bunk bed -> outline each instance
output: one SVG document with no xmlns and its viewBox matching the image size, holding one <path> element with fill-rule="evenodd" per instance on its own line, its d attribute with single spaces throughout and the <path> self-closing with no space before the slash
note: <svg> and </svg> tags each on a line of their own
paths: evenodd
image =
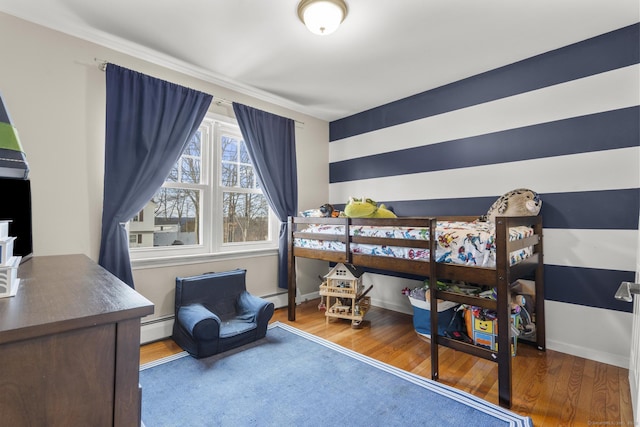
<svg viewBox="0 0 640 427">
<path fill-rule="evenodd" d="M 296 272 L 294 260 L 298 257 L 350 264 L 364 268 L 402 273 L 428 278 L 432 284 L 440 280 L 460 281 L 494 288 L 496 299 L 483 298 L 432 288 L 430 301 L 431 331 L 438 331 L 438 299 L 496 311 L 498 331 L 510 331 L 509 287 L 516 279 L 525 278 L 535 281 L 535 294 L 536 332 L 530 343 L 536 345 L 539 350 L 545 349 L 542 216 L 516 217 L 497 217 L 493 229 L 493 262 L 484 262 L 482 268 L 465 262 L 456 265 L 456 257 L 443 256 L 438 240 L 444 238 L 442 228 L 451 223 L 477 223 L 478 216 L 448 216 L 444 217 L 408 217 L 379 219 L 361 218 L 329 218 L 289 217 L 288 222 L 288 319 L 295 322 Z M 498 363 L 499 404 L 510 409 L 512 401 L 512 364 L 510 333 L 497 333 L 498 350 L 492 350 L 431 333 L 431 375 L 433 380 L 439 380 L 439 346 L 449 347 Z M 522 227 L 529 228 L 531 232 L 512 232 Z M 364 233 L 363 229 L 374 230 L 379 228 L 382 232 Z M 390 232 L 397 228 L 400 232 Z"/>
</svg>

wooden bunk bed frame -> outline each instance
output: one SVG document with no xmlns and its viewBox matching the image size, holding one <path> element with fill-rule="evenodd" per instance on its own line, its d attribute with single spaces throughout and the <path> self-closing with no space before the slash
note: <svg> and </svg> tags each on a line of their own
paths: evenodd
<svg viewBox="0 0 640 427">
<path fill-rule="evenodd" d="M 354 253 L 350 249 L 351 243 L 398 246 L 423 249 L 428 248 L 431 254 L 435 254 L 437 240 L 433 238 L 438 221 L 458 221 L 473 222 L 478 216 L 447 216 L 442 217 L 406 217 L 389 219 L 289 217 L 288 225 L 288 319 L 295 322 L 296 298 L 296 276 L 295 261 L 296 257 L 308 258 L 337 263 L 348 263 L 358 266 L 428 277 L 432 284 L 441 279 L 462 281 L 497 288 L 497 300 L 476 297 L 445 291 L 431 289 L 431 331 L 438 331 L 437 299 L 446 300 L 489 309 L 496 312 L 498 331 L 510 331 L 509 285 L 519 278 L 532 278 L 535 282 L 535 293 L 536 333 L 535 342 L 524 340 L 518 341 L 535 344 L 540 351 L 545 351 L 544 278 L 542 216 L 520 217 L 496 217 L 496 268 L 466 266 L 435 262 L 435 256 L 431 256 L 429 261 L 422 261 Z M 499 332 L 497 340 L 499 349 L 495 351 L 441 336 L 436 333 L 431 333 L 431 375 L 433 380 L 439 380 L 439 367 L 438 346 L 445 346 L 498 363 L 499 405 L 510 409 L 512 402 L 512 363 L 510 333 Z M 351 236 L 349 232 L 351 226 L 388 226 L 429 228 L 429 240 Z M 333 251 L 295 247 L 294 238 L 344 242 L 345 251 Z M 298 230 L 299 224 L 345 225 L 345 235 L 311 233 Z M 519 240 L 509 241 L 509 228 L 518 226 L 533 226 L 534 235 Z M 510 265 L 509 253 L 532 245 L 535 251 L 531 256 L 514 265 Z"/>
</svg>

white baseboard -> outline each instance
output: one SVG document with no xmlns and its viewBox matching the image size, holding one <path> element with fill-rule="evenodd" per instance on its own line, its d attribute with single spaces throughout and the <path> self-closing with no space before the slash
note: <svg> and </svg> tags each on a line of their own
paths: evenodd
<svg viewBox="0 0 640 427">
<path fill-rule="evenodd" d="M 141 336 L 140 343 L 144 344 L 168 338 L 172 335 L 174 319 L 174 315 L 170 315 L 157 318 L 155 318 L 148 321 L 141 321 Z M 288 306 L 288 297 L 286 292 L 262 297 L 264 299 L 274 303 L 275 308 L 280 308 Z"/>
<path fill-rule="evenodd" d="M 296 298 L 296 304 L 300 304 L 307 301 L 319 298 L 320 296 L 318 291 L 314 292 L 302 295 L 298 295 Z"/>
<path fill-rule="evenodd" d="M 142 321 L 141 328 L 141 344 L 144 344 L 168 338 L 172 335 L 172 331 L 174 320 L 174 315 L 153 319 L 147 322 Z"/>
<path fill-rule="evenodd" d="M 627 369 L 629 368 L 630 358 L 616 354 L 582 346 L 568 344 L 559 341 L 547 339 L 547 349 L 599 362 Z"/>
<path fill-rule="evenodd" d="M 288 305 L 288 295 L 287 291 L 284 291 L 284 292 L 262 297 L 264 299 L 268 301 L 273 302 L 276 309 L 289 306 Z"/>
<path fill-rule="evenodd" d="M 406 314 L 413 315 L 413 312 L 410 306 L 408 309 L 405 305 L 396 304 L 392 302 L 372 298 L 371 303 L 372 306 L 383 308 L 389 310 Z"/>
</svg>

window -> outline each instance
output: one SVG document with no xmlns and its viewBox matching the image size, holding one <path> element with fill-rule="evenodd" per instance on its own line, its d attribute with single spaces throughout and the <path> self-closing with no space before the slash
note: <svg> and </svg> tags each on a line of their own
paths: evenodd
<svg viewBox="0 0 640 427">
<path fill-rule="evenodd" d="M 271 211 L 260 187 L 239 129 L 235 123 L 216 117 L 207 116 L 170 172 L 165 182 L 143 210 L 129 222 L 131 259 L 215 253 L 256 249 L 277 248 L 277 220 Z"/>
<path fill-rule="evenodd" d="M 131 219 L 131 221 L 136 222 L 143 222 L 144 220 L 144 210 L 141 211 Z"/>
<path fill-rule="evenodd" d="M 222 192 L 223 222 L 223 243 L 254 242 L 268 240 L 269 234 L 269 208 L 265 197 L 259 189 L 255 173 L 243 140 L 229 133 L 222 132 L 221 139 L 221 164 L 220 187 Z"/>
</svg>

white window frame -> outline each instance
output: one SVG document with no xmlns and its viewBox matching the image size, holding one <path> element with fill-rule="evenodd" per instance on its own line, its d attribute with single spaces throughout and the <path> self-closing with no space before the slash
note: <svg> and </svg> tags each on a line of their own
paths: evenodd
<svg viewBox="0 0 640 427">
<path fill-rule="evenodd" d="M 234 255 L 249 254 L 257 255 L 262 252 L 273 253 L 278 251 L 279 220 L 269 207 L 269 232 L 270 240 L 257 242 L 222 243 L 223 219 L 221 211 L 223 195 L 223 189 L 221 185 L 221 135 L 225 133 L 242 140 L 241 132 L 235 120 L 221 115 L 209 113 L 204 119 L 200 127 L 202 133 L 201 184 L 183 183 L 165 183 L 164 187 L 170 187 L 200 189 L 201 193 L 201 221 L 199 241 L 199 245 L 171 246 L 136 248 L 129 248 L 131 261 L 134 266 L 144 266 L 147 261 L 153 265 L 158 261 L 167 261 L 175 263 L 233 257 Z M 215 206 L 207 210 L 206 206 Z"/>
</svg>

